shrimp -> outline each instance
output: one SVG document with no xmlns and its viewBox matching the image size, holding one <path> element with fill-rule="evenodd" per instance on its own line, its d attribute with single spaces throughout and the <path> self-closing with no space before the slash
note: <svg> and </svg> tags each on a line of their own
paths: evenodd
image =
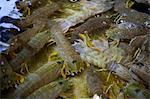
<svg viewBox="0 0 150 99">
<path fill-rule="evenodd" d="M 36 10 L 29 16 L 24 20 L 22 20 L 16 24 L 18 25 L 18 26 L 22 28 L 32 25 L 34 20 L 40 18 L 47 18 L 53 14 L 54 12 L 59 10 L 60 9 L 60 5 L 56 4 L 58 3 L 53 3 L 51 4 L 50 4 L 46 6 L 40 8 Z"/>
<path fill-rule="evenodd" d="M 62 33 L 61 30 L 59 32 L 59 27 L 56 25 L 58 24 L 54 25 L 54 27 L 52 27 L 51 34 L 52 32 L 52 36 L 53 36 L 57 46 L 57 49 L 59 53 L 62 58 L 66 62 L 65 66 L 66 64 L 65 69 L 65 76 L 66 74 L 69 75 L 72 73 L 78 72 L 79 70 L 83 68 L 83 61 L 81 60 L 79 55 L 75 52 L 70 43 L 69 40 L 68 41 Z"/>
<path fill-rule="evenodd" d="M 57 81 L 50 83 L 40 88 L 26 98 L 29 99 L 39 99 L 43 98 L 48 99 L 55 99 L 59 96 L 61 92 L 65 91 L 71 88 L 71 84 L 66 80 L 57 80 Z"/>
<path fill-rule="evenodd" d="M 37 89 L 43 86 L 44 85 L 49 83 L 55 80 L 60 76 L 61 76 L 61 72 L 60 72 L 62 65 L 62 63 L 58 61 L 53 61 L 55 62 L 49 62 L 38 69 L 34 72 L 29 74 L 26 79 L 24 83 L 18 86 L 18 87 L 13 94 L 14 98 L 18 97 L 22 98 L 20 97 L 25 97 L 29 95 Z"/>
<path fill-rule="evenodd" d="M 103 84 L 99 77 L 98 76 L 96 72 L 95 70 L 94 72 L 94 67 L 91 66 L 88 70 L 86 74 L 86 78 L 89 92 L 93 97 L 95 94 L 101 95 L 103 92 L 102 84 Z"/>
<path fill-rule="evenodd" d="M 43 30 L 45 28 L 46 24 L 45 22 L 47 21 L 43 19 L 39 19 L 39 21 L 38 19 L 32 29 L 29 29 L 20 34 L 19 34 L 16 36 L 10 39 L 8 42 L 11 46 L 10 47 L 8 51 L 11 52 L 15 50 L 19 47 L 23 46 L 33 37 L 39 32 Z"/>
<path fill-rule="evenodd" d="M 93 17 L 93 18 L 88 19 L 87 21 L 78 27 L 76 28 L 75 29 L 72 34 L 72 36 L 71 40 L 73 41 L 79 37 L 79 33 L 84 33 L 86 31 L 88 33 L 92 33 L 92 31 L 98 29 L 109 28 L 112 22 L 112 20 L 108 18 Z"/>
<path fill-rule="evenodd" d="M 15 59 L 11 60 L 11 62 L 10 62 L 12 66 L 12 68 L 15 70 L 19 70 L 17 69 L 21 68 L 21 63 L 22 63 L 29 58 L 35 54 L 42 48 L 43 48 L 43 47 L 48 41 L 51 37 L 51 35 L 49 31 L 47 30 L 45 31 L 44 31 L 40 33 L 39 33 L 29 41 L 25 47 L 24 46 L 23 50 L 16 55 Z"/>
</svg>

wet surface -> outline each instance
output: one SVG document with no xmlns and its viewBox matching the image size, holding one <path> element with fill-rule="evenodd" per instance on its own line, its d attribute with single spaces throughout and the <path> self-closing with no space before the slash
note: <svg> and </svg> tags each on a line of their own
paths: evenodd
<svg viewBox="0 0 150 99">
<path fill-rule="evenodd" d="M 20 18 L 21 14 L 21 13 L 17 11 L 19 11 L 16 7 L 16 6 L 15 2 L 19 0 L 1 0 L 0 3 L 0 18 L 2 18 L 4 16 L 9 16 L 16 19 Z"/>
<path fill-rule="evenodd" d="M 8 44 L 6 42 L 12 37 L 19 31 L 21 30 L 16 26 L 14 25 L 15 21 L 17 21 L 22 15 L 19 11 L 16 6 L 16 3 L 15 2 L 19 0 L 0 0 L 0 52 L 4 50 L 9 46 L 5 47 L 7 46 L 4 46 Z"/>
</svg>

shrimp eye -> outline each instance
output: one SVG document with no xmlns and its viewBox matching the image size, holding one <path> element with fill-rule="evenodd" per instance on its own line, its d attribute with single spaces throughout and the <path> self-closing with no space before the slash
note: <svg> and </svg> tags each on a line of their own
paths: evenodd
<svg viewBox="0 0 150 99">
<path fill-rule="evenodd" d="M 61 85 L 64 83 L 61 81 L 58 83 Z"/>
<path fill-rule="evenodd" d="M 68 0 L 73 3 L 74 3 L 80 0 Z"/>
<path fill-rule="evenodd" d="M 72 62 L 73 64 L 77 62 L 78 61 L 74 60 Z"/>
</svg>

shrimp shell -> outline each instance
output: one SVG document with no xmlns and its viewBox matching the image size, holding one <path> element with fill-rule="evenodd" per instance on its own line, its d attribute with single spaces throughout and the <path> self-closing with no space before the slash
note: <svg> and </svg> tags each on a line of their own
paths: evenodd
<svg viewBox="0 0 150 99">
<path fill-rule="evenodd" d="M 95 67 L 90 67 L 86 74 L 87 85 L 88 87 L 89 93 L 93 96 L 96 94 L 101 95 L 103 92 L 102 86 L 102 82 L 98 76 L 96 72 L 96 70 L 95 72 L 93 68 Z"/>
<path fill-rule="evenodd" d="M 11 61 L 12 68 L 15 70 L 19 70 L 17 69 L 21 68 L 21 65 L 19 65 L 29 58 L 35 54 L 42 48 L 43 48 L 43 46 L 47 43 L 51 36 L 50 32 L 49 31 L 45 31 L 40 33 L 39 33 L 34 37 L 27 43 L 27 47 L 26 45 L 24 49 L 23 47 L 23 50 L 17 54 L 16 58 Z"/>
<path fill-rule="evenodd" d="M 114 72 L 112 73 L 118 76 L 122 79 L 126 81 L 130 81 L 132 78 L 130 74 L 128 69 L 122 65 L 118 63 L 114 62 L 109 62 L 111 63 L 108 63 L 106 68 L 112 72 Z"/>
<path fill-rule="evenodd" d="M 36 19 L 41 18 L 48 18 L 50 16 L 56 11 L 60 9 L 60 5 L 56 4 L 58 3 L 53 3 L 51 4 L 50 4 L 46 6 L 40 8 L 36 10 L 28 17 L 24 20 L 20 20 L 22 21 L 18 22 L 18 26 L 22 28 L 26 27 L 32 24 L 34 23 L 32 22 Z"/>
<path fill-rule="evenodd" d="M 75 29 L 72 34 L 72 39 L 71 40 L 73 41 L 78 38 L 80 33 L 84 33 L 86 31 L 88 33 L 92 33 L 92 31 L 98 29 L 109 28 L 112 22 L 112 20 L 107 18 L 106 18 L 95 17 L 91 18 L 81 25 L 79 27 L 75 28 Z"/>
<path fill-rule="evenodd" d="M 47 21 L 43 19 L 39 19 L 39 21 L 38 19 L 32 29 L 29 29 L 24 32 L 20 34 L 19 34 L 8 41 L 8 42 L 11 46 L 10 45 L 9 51 L 11 51 L 11 52 L 15 50 L 19 47 L 23 46 L 33 37 L 39 32 L 43 30 L 46 24 L 45 22 Z"/>
<path fill-rule="evenodd" d="M 62 64 L 58 62 L 60 61 L 54 61 L 56 62 L 49 62 L 38 69 L 34 72 L 29 74 L 27 77 L 27 78 L 24 83 L 18 86 L 18 87 L 13 94 L 14 98 L 19 97 L 17 98 L 25 97 L 29 95 L 37 89 L 43 86 L 44 85 L 49 83 L 55 80 L 60 76 L 61 76 L 60 69 L 61 71 Z"/>
<path fill-rule="evenodd" d="M 143 82 L 145 86 L 146 85 L 150 90 L 150 76 L 149 72 L 145 72 L 149 70 L 145 70 L 147 69 L 146 67 L 144 71 L 140 66 L 136 66 L 135 64 L 131 66 L 131 70 L 139 79 L 140 77 L 142 84 Z"/>
<path fill-rule="evenodd" d="M 127 50 L 128 50 L 128 54 L 130 55 L 134 55 L 133 54 L 137 49 L 141 47 L 141 46 L 144 42 L 146 39 L 147 35 L 140 35 L 142 36 L 137 36 L 134 38 L 132 39 L 134 40 L 131 40 Z"/>
<path fill-rule="evenodd" d="M 28 95 L 27 99 L 43 99 L 41 98 L 48 99 L 55 99 L 59 96 L 62 91 L 66 91 L 66 90 L 70 89 L 71 86 L 70 85 L 68 81 L 67 80 L 63 80 L 61 81 L 56 81 L 48 84 L 40 88 L 33 93 L 29 96 Z"/>
<path fill-rule="evenodd" d="M 137 26 L 139 27 L 128 29 L 120 29 L 116 27 L 116 28 L 111 29 L 107 30 L 106 34 L 109 38 L 114 39 L 124 40 L 127 39 L 128 40 L 133 38 L 137 36 L 140 36 L 145 35 L 149 33 L 149 29 L 142 26 Z"/>
</svg>

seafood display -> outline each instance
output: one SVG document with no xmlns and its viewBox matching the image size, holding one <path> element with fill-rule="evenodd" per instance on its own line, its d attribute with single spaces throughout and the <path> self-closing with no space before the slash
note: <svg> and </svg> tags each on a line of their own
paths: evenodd
<svg viewBox="0 0 150 99">
<path fill-rule="evenodd" d="M 18 27 L 20 31 L 13 31 L 14 34 L 5 42 L 0 40 L 0 98 L 5 99 L 42 99 L 40 98 L 49 99 L 127 99 L 140 97 L 140 99 L 149 99 L 150 97 L 150 43 L 150 31 L 147 5 L 149 5 L 148 0 L 94 0 L 44 0 L 46 1 L 38 0 L 18 0 L 15 5 L 22 14 L 21 19 L 5 18 L 11 23 Z M 141 5 L 145 10 L 139 9 Z M 5 20 L 1 18 L 0 22 Z"/>
</svg>

